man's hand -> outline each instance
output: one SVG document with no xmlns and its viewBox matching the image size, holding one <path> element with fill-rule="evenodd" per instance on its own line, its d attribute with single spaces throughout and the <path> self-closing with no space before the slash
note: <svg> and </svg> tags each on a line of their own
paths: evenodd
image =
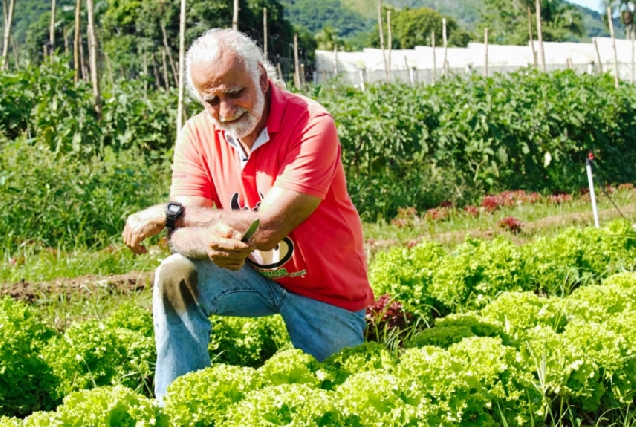
<svg viewBox="0 0 636 427">
<path fill-rule="evenodd" d="M 138 254 L 146 253 L 147 249 L 142 245 L 142 241 L 161 232 L 165 225 L 165 219 L 166 217 L 164 204 L 159 204 L 151 207 L 131 215 L 128 218 L 122 236 L 125 243 L 132 251 Z"/>
<path fill-rule="evenodd" d="M 235 230 L 226 224 L 220 222 L 207 229 L 210 234 L 209 239 L 209 247 L 208 256 L 218 267 L 236 271 L 240 270 L 245 264 L 245 260 L 255 248 L 253 243 L 246 243 L 241 241 L 242 233 Z"/>
</svg>

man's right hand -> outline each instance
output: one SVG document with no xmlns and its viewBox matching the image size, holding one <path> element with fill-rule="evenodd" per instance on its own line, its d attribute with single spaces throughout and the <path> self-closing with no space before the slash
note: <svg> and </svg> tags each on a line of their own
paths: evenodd
<svg viewBox="0 0 636 427">
<path fill-rule="evenodd" d="M 132 251 L 138 254 L 142 254 L 147 252 L 146 247 L 142 245 L 143 240 L 158 234 L 162 231 L 165 225 L 165 204 L 159 204 L 151 207 L 131 215 L 128 218 L 122 236 L 125 243 Z"/>
</svg>

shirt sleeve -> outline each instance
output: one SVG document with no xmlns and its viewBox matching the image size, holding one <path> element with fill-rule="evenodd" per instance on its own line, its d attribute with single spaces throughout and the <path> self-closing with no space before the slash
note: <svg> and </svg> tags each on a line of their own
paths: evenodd
<svg viewBox="0 0 636 427">
<path fill-rule="evenodd" d="M 189 121 L 181 130 L 178 137 L 174 152 L 172 168 L 172 179 L 170 191 L 170 196 L 196 196 L 216 200 L 215 197 L 214 185 L 208 172 L 204 155 L 196 148 L 199 147 L 197 128 Z"/>
<path fill-rule="evenodd" d="M 319 115 L 311 117 L 298 128 L 291 140 L 290 146 L 280 167 L 278 176 L 274 184 L 278 187 L 317 197 L 324 200 L 328 192 L 340 162 L 340 145 L 337 134 L 337 130 L 333 118 L 327 113 L 320 113 Z"/>
</svg>

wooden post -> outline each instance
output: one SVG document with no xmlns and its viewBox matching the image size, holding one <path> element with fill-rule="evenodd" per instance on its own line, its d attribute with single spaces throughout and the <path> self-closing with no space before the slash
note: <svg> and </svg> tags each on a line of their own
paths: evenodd
<svg viewBox="0 0 636 427">
<path fill-rule="evenodd" d="M 86 0 L 88 23 L 89 51 L 91 74 L 95 107 L 95 110 L 97 114 L 97 120 L 100 121 L 102 108 L 98 70 L 97 63 L 97 38 L 95 33 L 94 16 L 93 0 Z"/>
<path fill-rule="evenodd" d="M 281 65 L 280 62 L 277 62 L 277 69 L 279 76 L 280 79 L 284 81 L 284 77 L 282 71 Z"/>
<path fill-rule="evenodd" d="M 432 54 L 433 58 L 432 77 L 432 84 L 434 85 L 436 82 L 436 46 L 435 33 L 433 30 L 431 33 Z"/>
<path fill-rule="evenodd" d="M 531 50 L 532 50 L 534 65 L 535 69 L 537 66 L 537 57 L 535 48 L 534 44 L 532 26 L 532 17 L 531 8 L 527 6 L 528 19 L 529 37 Z"/>
<path fill-rule="evenodd" d="M 444 55 L 443 69 L 445 78 L 448 78 L 449 70 L 447 56 L 447 41 L 448 43 L 447 37 L 446 24 L 446 20 L 444 17 L 442 21 L 443 26 L 443 30 L 442 33 L 443 37 Z"/>
<path fill-rule="evenodd" d="M 595 37 L 593 40 L 596 52 L 597 60 L 600 74 L 603 74 L 603 67 L 599 49 L 598 46 L 597 40 Z"/>
<path fill-rule="evenodd" d="M 178 92 L 178 102 L 177 125 L 177 136 L 182 128 L 184 115 L 184 92 L 185 84 L 183 76 L 185 63 L 185 38 L 186 16 L 186 0 L 181 0 L 180 21 L 179 51 Z"/>
<path fill-rule="evenodd" d="M 55 50 L 55 27 L 56 5 L 56 0 L 51 0 L 51 11 L 50 32 L 50 36 L 49 40 L 50 46 L 50 52 L 52 56 Z"/>
<path fill-rule="evenodd" d="M 337 44 L 334 44 L 334 77 L 338 75 L 338 48 Z"/>
<path fill-rule="evenodd" d="M 104 58 L 108 72 L 109 81 L 112 87 L 113 85 L 114 87 L 114 76 L 112 66 L 108 53 L 104 52 Z"/>
<path fill-rule="evenodd" d="M 2 0 L 3 16 L 3 28 L 6 27 L 8 20 L 8 7 L 6 1 L 7 0 Z"/>
<path fill-rule="evenodd" d="M 155 86 L 158 91 L 160 88 L 160 83 L 161 81 L 157 63 L 155 59 L 155 55 L 154 52 L 151 56 L 152 63 L 153 69 L 153 73 L 155 81 Z"/>
<path fill-rule="evenodd" d="M 391 82 L 392 80 L 392 65 L 391 61 L 392 49 L 392 42 L 391 19 L 391 12 L 389 9 L 387 12 L 387 20 L 388 42 L 388 66 L 387 64 L 388 72 L 388 81 Z"/>
<path fill-rule="evenodd" d="M 485 37 L 484 35 L 485 43 L 485 53 L 484 72 L 484 76 L 488 78 L 488 64 L 489 60 L 488 55 L 488 28 L 485 28 Z"/>
<path fill-rule="evenodd" d="M 147 100 L 148 86 L 148 66 L 147 55 L 144 49 L 143 56 L 143 63 L 144 83 L 144 99 Z"/>
<path fill-rule="evenodd" d="M 266 61 L 268 58 L 268 39 L 267 18 L 267 8 L 263 7 L 263 47 L 264 57 Z"/>
<path fill-rule="evenodd" d="M 535 5 L 536 12 L 537 18 L 537 28 L 539 47 L 541 62 L 541 71 L 546 73 L 546 60 L 544 47 L 543 42 L 542 30 L 541 17 L 541 0 L 536 0 Z"/>
<path fill-rule="evenodd" d="M 611 8 L 608 7 L 607 10 L 608 14 L 608 18 L 610 31 L 612 43 L 612 48 L 614 56 L 614 73 L 615 87 L 618 88 L 619 86 L 618 63 L 617 51 L 615 41 L 615 34 L 613 24 Z"/>
<path fill-rule="evenodd" d="M 20 57 L 18 44 L 16 43 L 15 38 L 12 36 L 10 37 L 11 41 L 12 49 L 14 54 L 14 58 L 16 69 L 20 69 Z"/>
<path fill-rule="evenodd" d="M 239 4 L 239 0 L 234 0 L 233 17 L 232 26 L 233 30 L 238 30 L 238 22 Z"/>
<path fill-rule="evenodd" d="M 300 79 L 301 85 L 303 88 L 306 84 L 305 71 L 304 67 L 304 63 L 300 63 Z"/>
<path fill-rule="evenodd" d="M 68 27 L 65 26 L 63 29 L 63 39 L 64 43 L 65 53 L 68 57 L 69 54 L 69 51 L 70 49 L 68 41 Z"/>
<path fill-rule="evenodd" d="M 168 62 L 172 71 L 174 80 L 177 86 L 179 79 L 177 70 L 175 67 L 175 62 L 171 54 L 171 49 L 168 43 L 167 33 L 164 26 L 163 22 L 160 22 L 160 27 L 162 31 L 164 48 L 167 55 Z"/>
<path fill-rule="evenodd" d="M 74 80 L 77 85 L 79 80 L 80 70 L 80 23 L 81 17 L 80 13 L 81 7 L 81 0 L 76 0 L 75 17 L 75 23 L 74 46 L 74 67 L 75 73 Z"/>
<path fill-rule="evenodd" d="M 79 45 L 80 47 L 80 64 L 82 75 L 82 79 L 85 81 L 89 80 L 88 79 L 88 72 L 85 60 L 85 55 L 84 51 L 83 38 L 81 34 L 80 35 Z"/>
<path fill-rule="evenodd" d="M 363 92 L 365 92 L 365 71 L 363 68 L 359 68 L 360 85 L 362 93 Z"/>
<path fill-rule="evenodd" d="M 6 15 L 4 34 L 3 48 L 2 55 L 2 69 L 4 70 L 8 69 L 8 54 L 10 39 L 11 28 L 13 17 L 15 4 L 15 0 L 10 0 L 8 11 L 8 15 Z"/>
<path fill-rule="evenodd" d="M 381 53 L 384 65 L 385 73 L 385 81 L 389 81 L 389 74 L 387 61 L 384 50 L 384 38 L 382 20 L 382 0 L 378 0 L 378 21 L 379 33 Z"/>
<path fill-rule="evenodd" d="M 300 88 L 301 84 L 300 75 L 300 71 L 298 55 L 297 35 L 295 32 L 294 37 L 294 85 L 296 88 Z"/>
<path fill-rule="evenodd" d="M 162 55 L 163 75 L 165 86 L 166 91 L 170 91 L 170 85 L 168 69 L 168 64 L 167 55 L 165 47 L 162 47 L 161 51 Z"/>
<path fill-rule="evenodd" d="M 631 32 L 632 46 L 632 64 L 631 73 L 632 71 L 631 80 L 631 81 L 633 85 L 636 81 L 636 55 L 634 52 L 634 45 L 636 36 L 634 34 L 634 24 L 632 24 L 630 34 Z"/>
</svg>

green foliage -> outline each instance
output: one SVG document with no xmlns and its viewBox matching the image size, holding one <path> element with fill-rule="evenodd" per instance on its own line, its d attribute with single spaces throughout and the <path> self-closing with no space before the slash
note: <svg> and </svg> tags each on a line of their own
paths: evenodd
<svg viewBox="0 0 636 427">
<path fill-rule="evenodd" d="M 429 288 L 430 294 L 447 308 L 453 311 L 459 310 L 480 308 L 489 302 L 498 294 L 503 291 L 524 290 L 530 288 L 525 272 L 525 262 L 519 248 L 506 239 L 498 238 L 492 241 L 483 241 L 467 238 L 466 242 L 456 248 L 453 254 L 440 260 Z"/>
<path fill-rule="evenodd" d="M 31 427 L 57 426 L 72 427 L 88 426 L 93 427 L 133 427 L 145 425 L 150 425 L 160 427 L 165 427 L 169 426 L 167 417 L 163 415 L 154 401 L 148 398 L 139 395 L 127 388 L 122 386 L 96 388 L 95 390 L 74 392 L 64 398 L 64 402 L 55 412 L 45 413 L 36 413 L 26 419 L 23 425 Z"/>
<path fill-rule="evenodd" d="M 34 411 L 53 409 L 57 403 L 54 393 L 57 383 L 49 367 L 39 356 L 40 350 L 55 333 L 41 321 L 34 309 L 22 303 L 15 302 L 8 298 L 3 298 L 0 302 L 0 371 L 0 416 L 17 416 L 24 417 Z"/>
<path fill-rule="evenodd" d="M 76 86 L 73 82 L 73 72 L 65 62 L 63 57 L 55 56 L 38 66 L 30 66 L 26 69 L 13 73 L 4 71 L 0 73 L 0 87 L 3 87 L 3 95 L 0 99 L 0 133 L 11 139 L 23 134 L 31 138 L 37 138 L 54 152 L 71 151 L 87 153 L 100 146 L 101 132 L 91 105 L 92 96 L 90 87 L 85 81 Z"/>
<path fill-rule="evenodd" d="M 168 189 L 169 168 L 147 162 L 143 155 L 134 151 L 118 154 L 107 151 L 102 158 L 94 157 L 80 158 L 73 154 L 62 154 L 56 155 L 40 144 L 31 145 L 21 139 L 0 147 L 0 204 L 5 207 L 0 214 L 0 241 L 3 247 L 13 249 L 25 241 L 45 246 L 74 248 L 80 244 L 89 246 L 107 243 L 113 238 L 119 239 L 127 215 L 139 210 L 154 202 L 162 202 Z"/>
<path fill-rule="evenodd" d="M 258 318 L 218 317 L 213 320 L 211 339 L 208 347 L 212 360 L 217 363 L 224 363 L 234 365 L 258 367 L 275 354 L 278 350 L 290 347 L 290 339 L 283 319 L 279 316 L 269 316 Z"/>
<path fill-rule="evenodd" d="M 491 77 L 451 78 L 433 86 L 373 85 L 364 92 L 333 83 L 313 88 L 305 94 L 318 100 L 333 114 L 337 124 L 351 197 L 365 219 L 394 218 L 399 207 L 413 206 L 420 211 L 450 199 L 459 205 L 471 203 L 484 192 L 493 193 L 513 188 L 546 193 L 557 191 L 577 192 L 587 184 L 584 166 L 589 150 L 595 152 L 597 171 L 606 182 L 630 182 L 636 180 L 634 168 L 636 153 L 628 142 L 636 137 L 636 122 L 633 101 L 635 88 L 626 84 L 615 90 L 611 76 L 579 75 L 570 70 L 544 73 L 524 69 L 512 74 Z"/>
<path fill-rule="evenodd" d="M 336 409 L 334 397 L 326 391 L 313 388 L 305 384 L 294 383 L 267 387 L 249 393 L 244 400 L 229 409 L 222 425 L 229 427 L 260 427 L 265 425 L 276 426 L 320 427 L 342 426 L 341 416 Z"/>
<path fill-rule="evenodd" d="M 323 388 L 331 389 L 335 385 L 341 384 L 350 376 L 356 373 L 367 371 L 378 370 L 389 372 L 393 370 L 397 363 L 395 355 L 389 352 L 384 345 L 376 342 L 367 342 L 357 346 L 343 349 L 339 352 L 332 355 L 323 361 L 323 367 L 328 371 L 334 373 L 333 383 L 327 382 L 323 383 Z"/>
<path fill-rule="evenodd" d="M 427 407 L 428 402 L 422 395 L 414 378 L 400 377 L 380 370 L 372 370 L 355 374 L 349 377 L 335 392 L 338 409 L 347 420 L 347 425 L 362 426 L 378 425 L 394 427 L 421 425 L 422 421 L 426 425 L 443 425 L 431 413 L 430 408 Z"/>
<path fill-rule="evenodd" d="M 435 302 L 430 296 L 428 289 L 432 280 L 434 272 L 443 258 L 446 254 L 440 244 L 426 241 L 411 248 L 394 247 L 387 251 L 377 253 L 369 267 L 369 279 L 375 295 L 389 294 L 395 299 L 402 302 L 407 312 L 414 313 L 427 319 L 432 317 L 431 310 Z"/>
<path fill-rule="evenodd" d="M 446 26 L 449 46 L 466 47 L 472 37 L 451 17 L 445 16 L 434 10 L 427 8 L 423 8 L 411 9 L 407 8 L 402 10 L 393 11 L 391 17 L 392 48 L 399 49 L 413 49 L 417 46 L 432 46 L 431 33 L 434 32 L 437 45 L 441 45 L 441 40 L 443 40 L 443 19 L 446 19 Z M 376 25 L 375 30 L 370 33 L 369 40 L 371 47 L 380 48 L 380 43 L 378 26 Z M 382 29 L 385 31 L 384 40 L 388 40 L 388 29 L 385 24 Z"/>
<path fill-rule="evenodd" d="M 352 37 L 360 33 L 365 33 L 370 30 L 373 20 L 363 16 L 342 5 L 341 0 L 329 0 L 318 2 L 310 0 L 282 0 L 285 10 L 285 14 L 293 25 L 302 27 L 315 34 L 328 25 L 336 30 L 339 36 L 346 38 Z"/>
<path fill-rule="evenodd" d="M 524 257 L 526 261 L 526 274 L 531 277 L 536 284 L 537 289 L 550 295 L 568 295 L 577 287 L 597 282 L 605 277 L 624 270 L 631 270 L 635 267 L 636 245 L 636 234 L 627 221 L 615 220 L 603 229 L 590 228 L 569 228 L 552 238 L 540 238 L 523 247 Z"/>
<path fill-rule="evenodd" d="M 263 380 L 264 384 L 275 386 L 285 384 L 305 384 L 312 387 L 319 387 L 323 378 L 320 378 L 321 375 L 316 373 L 319 369 L 319 363 L 314 357 L 298 349 L 288 349 L 279 352 L 269 359 L 264 364 L 259 370 Z"/>
<path fill-rule="evenodd" d="M 164 401 L 165 402 L 164 413 L 170 417 L 171 424 L 177 426 L 188 426 L 199 427 L 221 425 L 225 414 L 229 407 L 243 400 L 247 394 L 263 387 L 262 380 L 260 374 L 252 368 L 218 364 L 211 367 L 178 377 L 168 388 Z"/>
<path fill-rule="evenodd" d="M 134 330 L 110 326 L 96 320 L 88 320 L 70 326 L 63 334 L 50 340 L 42 350 L 42 357 L 52 369 L 60 383 L 57 392 L 59 397 L 65 396 L 74 391 L 110 385 L 123 385 L 142 392 L 151 393 L 150 386 L 154 370 L 154 362 L 156 358 L 154 339 Z"/>
<path fill-rule="evenodd" d="M 558 300 L 549 299 L 538 296 L 531 292 L 505 292 L 499 296 L 485 307 L 480 313 L 485 320 L 495 323 L 505 328 L 506 333 L 513 335 L 535 327 L 541 325 L 550 327 L 560 333 L 567 324 L 567 319 L 566 315 L 560 308 Z"/>
<path fill-rule="evenodd" d="M 431 346 L 436 346 L 444 348 L 448 348 L 452 344 L 459 343 L 462 339 L 476 336 L 468 326 L 443 326 L 441 327 L 436 327 L 428 328 L 419 333 L 413 338 L 407 341 L 404 346 L 407 348 Z"/>
</svg>

